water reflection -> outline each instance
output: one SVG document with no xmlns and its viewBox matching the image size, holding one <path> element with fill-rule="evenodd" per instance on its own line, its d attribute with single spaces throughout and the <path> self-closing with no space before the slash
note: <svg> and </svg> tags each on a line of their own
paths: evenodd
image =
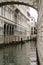
<svg viewBox="0 0 43 65">
<path fill-rule="evenodd" d="M 29 42 L 24 44 L 21 45 L 21 44 L 9 46 L 5 48 L 2 50 L 0 50 L 0 54 L 1 60 L 0 58 L 1 62 L 0 60 L 0 65 L 30 65 L 30 57 L 31 47 L 33 50 L 31 51 L 35 51 L 34 44 L 33 45 L 34 42 L 29 43 L 31 42 Z"/>
</svg>

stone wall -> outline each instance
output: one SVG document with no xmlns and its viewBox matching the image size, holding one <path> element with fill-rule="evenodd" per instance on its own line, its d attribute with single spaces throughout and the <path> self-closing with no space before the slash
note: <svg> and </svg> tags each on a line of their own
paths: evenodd
<svg viewBox="0 0 43 65">
<path fill-rule="evenodd" d="M 39 18 L 38 16 L 37 28 L 37 34 L 38 32 L 37 37 L 37 46 L 38 52 L 40 63 L 40 65 L 43 65 L 43 0 L 39 0 L 38 8 Z"/>
</svg>

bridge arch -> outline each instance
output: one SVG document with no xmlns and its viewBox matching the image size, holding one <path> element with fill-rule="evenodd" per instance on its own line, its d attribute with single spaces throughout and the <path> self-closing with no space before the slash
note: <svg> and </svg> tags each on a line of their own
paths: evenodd
<svg viewBox="0 0 43 65">
<path fill-rule="evenodd" d="M 38 10 L 38 9 L 34 7 L 34 6 L 27 3 L 16 1 L 7 1 L 3 2 L 0 2 L 0 7 L 7 5 L 14 5 L 12 4 L 18 5 L 22 5 L 31 7 L 37 10 Z"/>
</svg>

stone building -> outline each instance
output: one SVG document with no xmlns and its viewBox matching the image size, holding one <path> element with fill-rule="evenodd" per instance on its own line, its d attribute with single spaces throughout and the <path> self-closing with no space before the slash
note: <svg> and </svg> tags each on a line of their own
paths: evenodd
<svg viewBox="0 0 43 65">
<path fill-rule="evenodd" d="M 0 41 L 3 38 L 3 40 L 6 43 L 12 42 L 12 39 L 13 41 L 21 41 L 21 37 L 23 39 L 23 42 L 24 40 L 30 40 L 30 32 L 32 32 L 30 31 L 31 28 L 30 28 L 30 23 L 29 22 L 30 22 L 30 17 L 26 16 L 25 14 L 23 14 L 23 12 L 21 11 L 20 7 L 19 8 L 16 6 L 13 5 L 11 6 L 10 4 L 9 6 L 7 5 L 7 6 L 2 6 L 2 7 L 0 7 L 0 27 L 4 29 L 0 31 L 0 35 L 4 35 L 0 37 Z M 7 37 L 4 39 L 4 36 Z M 13 37 L 12 37 L 12 34 L 13 34 Z M 10 38 L 8 36 L 10 36 Z M 2 40 L 1 43 L 2 43 Z M 5 26 L 3 27 L 3 26 Z M 29 24 L 28 23 L 29 23 Z"/>
<path fill-rule="evenodd" d="M 39 57 L 40 65 L 43 65 L 43 0 L 39 0 L 38 5 L 38 15 L 39 13 L 38 17 L 37 28 L 37 48 Z"/>
</svg>

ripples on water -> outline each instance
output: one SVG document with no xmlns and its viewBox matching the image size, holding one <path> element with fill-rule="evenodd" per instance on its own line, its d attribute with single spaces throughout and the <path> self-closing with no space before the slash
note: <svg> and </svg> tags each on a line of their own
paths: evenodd
<svg viewBox="0 0 43 65">
<path fill-rule="evenodd" d="M 30 54 L 32 57 L 32 52 L 34 57 L 34 54 L 36 59 L 35 47 L 35 45 L 34 47 L 35 42 L 27 42 L 29 43 L 20 44 L 9 46 L 8 46 L 5 48 L 1 50 L 0 51 L 0 65 L 31 65 L 30 62 L 31 64 L 30 59 Z"/>
</svg>

